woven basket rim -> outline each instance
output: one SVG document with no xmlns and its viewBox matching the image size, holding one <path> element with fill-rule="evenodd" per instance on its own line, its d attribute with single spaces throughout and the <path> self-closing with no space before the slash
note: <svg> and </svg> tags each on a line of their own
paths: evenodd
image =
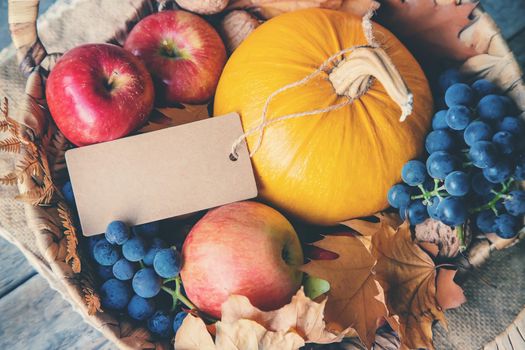
<svg viewBox="0 0 525 350">
<path fill-rule="evenodd" d="M 58 56 L 48 54 L 38 35 L 36 24 L 38 13 L 39 0 L 9 0 L 9 24 L 20 68 L 23 74 L 28 77 L 26 92 L 33 99 L 42 99 L 46 98 L 38 90 L 42 90 L 43 83 L 41 73 L 51 69 Z M 144 334 L 145 330 L 139 329 L 135 332 L 126 331 L 114 325 L 112 320 L 106 316 L 103 320 L 95 321 L 93 317 L 88 315 L 88 311 L 81 296 L 82 292 L 82 285 L 71 287 L 69 280 L 74 274 L 70 266 L 63 262 L 58 262 L 49 257 L 48 261 L 52 272 L 58 276 L 58 282 L 54 286 L 64 295 L 68 296 L 71 303 L 82 314 L 83 318 L 121 348 L 154 347 L 150 342 L 139 344 L 133 342 L 134 336 Z M 509 49 L 497 26 L 491 18 L 479 5 L 473 13 L 477 20 L 478 28 L 482 19 L 490 25 L 491 35 L 490 41 L 479 56 L 494 54 L 498 57 L 505 57 L 509 64 L 513 64 L 513 72 L 519 76 L 509 87 L 509 91 L 516 91 L 514 98 L 518 100 L 522 111 L 525 104 L 525 86 L 523 82 L 521 70 L 513 54 Z M 26 206 L 26 218 L 35 236 L 46 236 L 45 241 L 49 241 L 51 229 L 34 222 L 42 209 Z M 23 121 L 27 128 L 28 137 L 33 141 L 38 140 L 41 135 L 45 121 L 28 113 Z M 519 321 L 525 319 L 525 307 L 514 322 L 493 341 L 485 346 L 492 349 L 500 338 L 515 330 Z M 478 64 L 472 60 L 481 57 L 475 56 L 465 62 L 462 69 L 468 74 L 479 74 L 472 65 Z M 464 41 L 476 47 L 474 35 L 467 33 L 472 29 L 467 28 Z M 490 251 L 505 244 L 500 242 L 487 244 L 485 250 Z M 174 0 L 154 0 L 161 9 L 169 2 Z M 28 190 L 28 184 L 19 184 L 20 194 Z M 446 4 L 458 1 L 454 0 L 434 0 L 439 4 Z M 43 71 L 34 69 L 38 67 L 44 67 Z M 30 257 L 30 252 L 24 252 L 25 256 Z M 43 252 L 45 259 L 50 255 Z M 476 2 L 476 0 L 466 0 L 465 2 Z M 41 244 L 42 249 L 47 245 Z M 37 261 L 32 258 L 33 264 Z"/>
</svg>

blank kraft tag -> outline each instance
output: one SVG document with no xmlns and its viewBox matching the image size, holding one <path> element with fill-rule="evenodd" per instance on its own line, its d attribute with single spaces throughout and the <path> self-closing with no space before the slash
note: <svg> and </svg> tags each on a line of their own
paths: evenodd
<svg viewBox="0 0 525 350">
<path fill-rule="evenodd" d="M 231 145 L 243 132 L 238 114 L 229 114 L 225 116 L 213 118 L 108 142 L 70 150 L 66 152 L 66 160 L 72 184 L 83 233 L 87 236 L 103 233 L 109 223 L 114 220 L 121 220 L 131 226 L 173 217 L 256 197 L 257 191 L 254 175 L 246 145 L 239 150 L 239 158 L 236 162 L 229 159 Z"/>
</svg>

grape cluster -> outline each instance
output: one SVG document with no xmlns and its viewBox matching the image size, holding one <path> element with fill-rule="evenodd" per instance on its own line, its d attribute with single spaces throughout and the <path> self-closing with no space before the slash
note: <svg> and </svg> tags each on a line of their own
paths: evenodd
<svg viewBox="0 0 525 350">
<path fill-rule="evenodd" d="M 457 70 L 449 69 L 442 74 L 439 79 L 440 87 L 444 93 L 444 108 L 435 114 L 432 121 L 432 130 L 427 136 L 425 142 L 426 158 L 422 160 L 417 159 L 408 161 L 403 167 L 401 175 L 403 182 L 395 185 L 388 191 L 388 200 L 391 206 L 398 209 L 402 219 L 408 218 L 412 225 L 420 224 L 428 218 L 438 220 L 447 225 L 458 228 L 460 232 L 467 219 L 472 219 L 478 229 L 484 233 L 495 233 L 503 238 L 511 238 L 517 234 L 525 211 L 525 192 L 514 188 L 516 183 L 525 179 L 525 150 L 524 136 L 525 126 L 511 99 L 499 94 L 495 85 L 484 79 L 478 80 L 470 85 L 465 83 Z"/>
<path fill-rule="evenodd" d="M 192 309 L 193 305 L 182 293 L 182 286 L 179 274 L 181 266 L 181 257 L 176 247 L 168 245 L 166 241 L 159 236 L 160 228 L 159 221 L 130 228 L 124 223 L 120 221 L 113 221 L 107 227 L 105 234 L 89 237 L 88 242 L 89 253 L 96 264 L 96 271 L 102 283 L 100 290 L 101 303 L 104 308 L 120 312 L 125 312 L 134 320 L 144 322 L 152 333 L 160 338 L 170 338 L 176 333 L 187 313 L 181 309 L 183 304 L 185 308 Z M 166 294 L 170 300 L 166 302 Z"/>
</svg>

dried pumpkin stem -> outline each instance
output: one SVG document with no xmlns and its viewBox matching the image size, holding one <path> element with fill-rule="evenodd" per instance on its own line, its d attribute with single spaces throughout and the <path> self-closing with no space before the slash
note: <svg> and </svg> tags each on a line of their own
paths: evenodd
<svg viewBox="0 0 525 350">
<path fill-rule="evenodd" d="M 362 47 L 356 49 L 336 66 L 329 75 L 329 79 L 338 95 L 347 96 L 353 99 L 359 98 L 367 92 L 373 77 L 379 80 L 388 94 L 400 107 L 402 112 L 400 120 L 404 121 L 408 115 L 412 114 L 413 104 L 413 96 L 405 82 L 387 54 L 382 48 L 376 47 Z"/>
</svg>

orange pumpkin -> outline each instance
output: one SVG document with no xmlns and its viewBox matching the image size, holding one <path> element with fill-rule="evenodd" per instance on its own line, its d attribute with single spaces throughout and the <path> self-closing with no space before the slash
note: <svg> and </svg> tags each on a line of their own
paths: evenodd
<svg viewBox="0 0 525 350">
<path fill-rule="evenodd" d="M 295 113 L 325 109 L 335 105 L 343 106 L 326 112 L 291 118 L 266 126 L 258 148 L 260 133 L 256 132 L 247 137 L 248 147 L 254 154 L 252 159 L 256 174 L 261 198 L 287 213 L 311 223 L 329 225 L 348 219 L 372 214 L 385 208 L 388 189 L 399 180 L 402 165 L 420 153 L 425 135 L 429 127 L 432 110 L 432 97 L 425 75 L 409 51 L 385 28 L 374 23 L 373 32 L 375 38 L 395 69 L 413 95 L 413 110 L 404 122 L 400 122 L 401 108 L 390 96 L 396 97 L 396 84 L 390 79 L 363 79 L 359 71 L 372 69 L 373 64 L 356 56 L 351 60 L 353 52 L 349 52 L 306 82 L 277 94 L 269 101 L 266 116 L 268 121 Z M 281 88 L 306 77 L 320 67 L 327 58 L 353 46 L 369 44 L 363 30 L 361 18 L 343 12 L 318 9 L 310 9 L 281 15 L 260 26 L 237 48 L 227 63 L 220 79 L 214 103 L 214 116 L 235 112 L 240 113 L 245 132 L 259 125 L 264 106 L 271 94 Z M 358 86 L 359 94 L 345 95 L 332 77 L 335 66 L 344 62 L 350 81 L 347 86 Z"/>
</svg>

